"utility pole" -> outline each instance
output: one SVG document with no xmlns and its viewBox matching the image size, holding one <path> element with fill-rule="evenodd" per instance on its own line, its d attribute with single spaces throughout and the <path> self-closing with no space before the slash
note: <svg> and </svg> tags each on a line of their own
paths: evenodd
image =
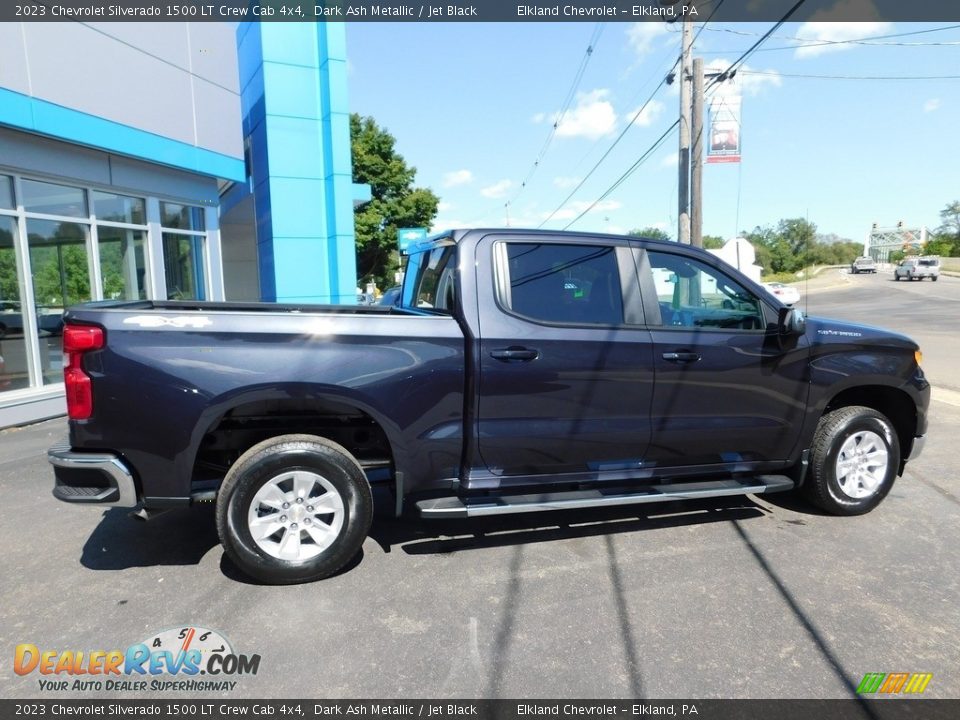
<svg viewBox="0 0 960 720">
<path fill-rule="evenodd" d="M 691 183 L 690 241 L 694 247 L 703 247 L 702 227 L 703 223 L 702 200 L 703 146 L 704 122 L 704 75 L 703 60 L 696 57 L 693 61 L 692 140 Z"/>
<path fill-rule="evenodd" d="M 679 174 L 678 203 L 678 239 L 680 243 L 690 244 L 690 203 L 689 194 L 690 172 L 690 151 L 691 129 L 690 125 L 691 103 L 691 86 L 692 22 L 685 14 L 682 23 L 682 48 L 680 74 Z"/>
</svg>

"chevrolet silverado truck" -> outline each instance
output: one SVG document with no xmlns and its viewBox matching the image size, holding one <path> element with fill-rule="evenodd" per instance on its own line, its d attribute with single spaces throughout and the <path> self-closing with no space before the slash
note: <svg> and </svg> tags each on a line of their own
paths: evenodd
<svg viewBox="0 0 960 720">
<path fill-rule="evenodd" d="M 917 343 L 891 332 L 831 320 L 806 318 L 706 251 L 674 243 L 607 235 L 480 229 L 444 233 L 412 248 L 398 301 L 392 306 L 327 306 L 161 301 L 103 302 L 75 306 L 65 314 L 64 353 L 70 440 L 48 450 L 55 477 L 54 496 L 64 502 L 132 508 L 140 518 L 195 503 L 216 502 L 215 522 L 226 553 L 240 569 L 263 582 L 294 583 L 329 577 L 356 555 L 372 523 L 372 484 L 386 483 L 392 511 L 430 518 L 458 518 L 800 490 L 830 514 L 857 515 L 875 508 L 923 445 L 930 392 Z"/>
</svg>

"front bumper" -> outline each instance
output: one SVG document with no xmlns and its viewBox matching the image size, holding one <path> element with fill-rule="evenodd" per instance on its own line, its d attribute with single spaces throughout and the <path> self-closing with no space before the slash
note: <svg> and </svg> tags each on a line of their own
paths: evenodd
<svg viewBox="0 0 960 720">
<path fill-rule="evenodd" d="M 52 447 L 47 451 L 48 460 L 54 467 L 55 483 L 53 491 L 54 497 L 65 502 L 79 504 L 95 504 L 116 507 L 136 507 L 138 501 L 135 481 L 131 471 L 118 455 L 107 452 L 74 452 L 67 442 Z"/>
</svg>

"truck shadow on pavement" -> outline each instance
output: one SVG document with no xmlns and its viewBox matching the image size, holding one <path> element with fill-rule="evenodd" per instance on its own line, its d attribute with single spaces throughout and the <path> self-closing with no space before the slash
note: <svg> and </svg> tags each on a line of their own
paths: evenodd
<svg viewBox="0 0 960 720">
<path fill-rule="evenodd" d="M 429 555 L 638 532 L 718 522 L 745 521 L 770 515 L 772 511 L 747 496 L 738 496 L 630 506 L 532 513 L 454 520 L 424 520 L 408 512 L 398 519 L 392 516 L 392 499 L 387 491 L 378 488 L 375 492 L 376 513 L 368 536 L 387 554 L 398 548 L 408 555 Z M 168 511 L 147 522 L 131 519 L 127 510 L 116 508 L 107 510 L 83 546 L 80 561 L 85 568 L 98 571 L 157 566 L 197 565 L 219 543 L 212 504 Z M 785 493 L 763 499 L 781 508 L 801 514 L 820 514 L 803 501 Z M 254 582 L 237 569 L 226 556 L 222 556 L 219 564 L 224 576 L 239 582 Z M 337 574 L 350 572 L 362 563 L 362 551 Z M 805 524 L 801 518 L 785 518 L 785 522 Z"/>
</svg>

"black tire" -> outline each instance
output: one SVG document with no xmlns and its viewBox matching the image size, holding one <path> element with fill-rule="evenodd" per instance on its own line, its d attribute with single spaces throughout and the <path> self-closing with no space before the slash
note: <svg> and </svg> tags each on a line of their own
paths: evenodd
<svg viewBox="0 0 960 720">
<path fill-rule="evenodd" d="M 849 406 L 837 410 L 822 416 L 815 433 L 811 451 L 809 479 L 803 486 L 808 499 L 823 510 L 832 514 L 847 516 L 864 514 L 874 509 L 889 492 L 895 480 L 900 465 L 900 449 L 898 436 L 890 421 L 882 414 L 870 408 L 861 406 Z M 864 431 L 878 436 L 887 454 L 886 468 L 879 483 L 867 496 L 856 498 L 845 491 L 837 472 L 837 462 L 843 446 L 849 439 Z"/>
<path fill-rule="evenodd" d="M 939 276 L 932 276 L 931 279 L 935 282 L 937 281 Z"/>
<path fill-rule="evenodd" d="M 273 584 L 290 584 L 315 581 L 336 573 L 358 553 L 367 534 L 372 520 L 373 504 L 370 486 L 360 465 L 345 448 L 327 439 L 310 435 L 285 435 L 269 439 L 249 448 L 231 467 L 218 493 L 216 513 L 217 530 L 225 552 L 240 569 L 255 579 Z M 287 479 L 279 480 L 281 475 L 291 474 L 289 482 L 292 488 L 292 472 L 306 471 L 305 477 L 319 477 L 334 490 L 340 509 L 329 515 L 331 528 L 337 525 L 338 529 L 330 545 L 307 559 L 282 559 L 268 552 L 264 547 L 280 546 L 282 540 L 296 528 L 295 544 L 297 548 L 306 547 L 306 553 L 317 552 L 317 545 L 307 527 L 310 522 L 315 530 L 324 521 L 306 512 L 307 506 L 302 503 L 296 510 L 301 515 L 299 528 L 295 522 L 280 528 L 273 534 L 281 539 L 254 540 L 248 520 L 255 495 L 269 483 L 288 483 Z M 282 516 L 287 523 L 295 521 L 292 509 L 290 518 Z M 307 496 L 306 501 L 327 496 L 323 495 Z M 282 510 L 276 509 L 278 519 Z"/>
</svg>

